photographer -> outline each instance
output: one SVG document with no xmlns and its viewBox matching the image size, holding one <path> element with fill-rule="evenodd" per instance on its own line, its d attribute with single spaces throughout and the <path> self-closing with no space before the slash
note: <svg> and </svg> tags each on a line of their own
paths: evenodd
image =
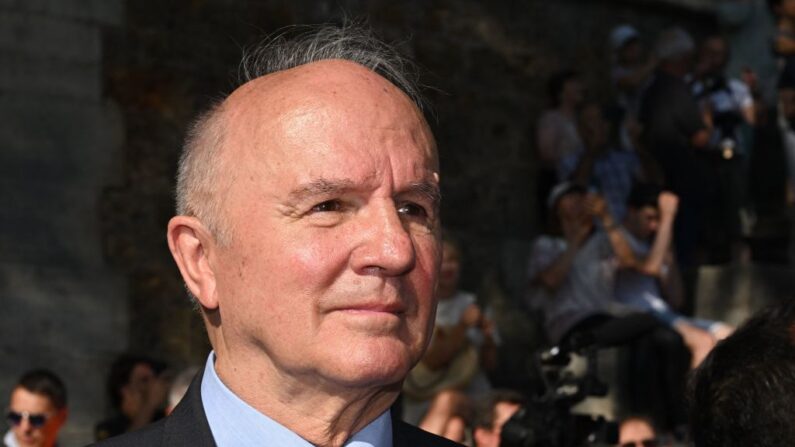
<svg viewBox="0 0 795 447">
<path fill-rule="evenodd" d="M 529 304 L 544 313 L 546 332 L 550 342 L 563 348 L 575 350 L 589 345 L 598 346 L 629 345 L 633 354 L 625 368 L 624 394 L 639 397 L 628 404 L 629 410 L 651 413 L 661 427 L 671 430 L 685 423 L 683 401 L 684 378 L 690 363 L 690 356 L 681 336 L 648 314 L 638 312 L 618 302 L 614 294 L 614 281 L 617 269 L 636 268 L 639 262 L 627 241 L 625 232 L 612 217 L 604 200 L 597 195 L 589 194 L 580 186 L 564 183 L 553 190 L 548 203 L 557 218 L 555 225 L 559 235 L 542 235 L 534 244 L 529 265 L 531 295 Z"/>
<path fill-rule="evenodd" d="M 727 262 L 739 253 L 743 225 L 742 216 L 747 216 L 748 162 L 751 146 L 751 126 L 755 126 L 755 111 L 754 100 L 749 87 L 738 79 L 727 77 L 725 71 L 729 58 L 728 44 L 721 36 L 710 36 L 703 41 L 700 48 L 699 59 L 694 71 L 695 79 L 692 85 L 693 94 L 700 104 L 704 121 L 711 130 L 708 146 L 700 154 L 704 162 L 706 180 L 703 184 L 705 198 L 703 242 L 703 255 L 707 262 Z"/>
</svg>

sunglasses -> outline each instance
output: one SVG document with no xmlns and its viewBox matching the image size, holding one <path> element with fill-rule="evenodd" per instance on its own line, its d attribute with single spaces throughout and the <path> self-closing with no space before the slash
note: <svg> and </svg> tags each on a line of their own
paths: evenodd
<svg viewBox="0 0 795 447">
<path fill-rule="evenodd" d="M 45 414 L 32 414 L 28 412 L 21 412 L 9 411 L 6 416 L 7 420 L 11 425 L 16 426 L 22 423 L 23 419 L 27 419 L 29 424 L 35 428 L 39 428 L 43 426 L 47 422 L 48 416 Z"/>
<path fill-rule="evenodd" d="M 645 439 L 643 440 L 633 441 L 621 444 L 619 447 L 656 447 L 659 445 L 657 439 Z"/>
</svg>

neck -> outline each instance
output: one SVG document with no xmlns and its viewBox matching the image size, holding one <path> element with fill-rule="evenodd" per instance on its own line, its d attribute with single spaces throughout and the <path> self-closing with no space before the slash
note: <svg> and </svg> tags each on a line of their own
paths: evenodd
<svg viewBox="0 0 795 447">
<path fill-rule="evenodd" d="M 295 374 L 279 371 L 266 355 L 261 352 L 250 352 L 233 355 L 216 349 L 215 371 L 224 384 L 241 399 L 260 412 L 317 446 L 342 446 L 351 436 L 365 427 L 390 407 L 400 392 L 401 382 L 385 387 L 354 389 L 333 384 L 311 373 Z"/>
</svg>

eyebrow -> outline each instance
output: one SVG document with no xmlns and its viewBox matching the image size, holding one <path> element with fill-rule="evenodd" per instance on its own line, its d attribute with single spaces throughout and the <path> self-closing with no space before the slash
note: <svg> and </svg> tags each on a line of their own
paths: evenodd
<svg viewBox="0 0 795 447">
<path fill-rule="evenodd" d="M 298 187 L 290 192 L 289 196 L 292 201 L 299 201 L 309 197 L 324 195 L 332 195 L 336 193 L 346 192 L 355 189 L 355 185 L 353 181 L 345 179 L 336 180 L 322 179 L 317 179 Z"/>
<path fill-rule="evenodd" d="M 425 181 L 411 183 L 408 187 L 401 191 L 402 194 L 409 193 L 416 193 L 423 196 L 435 205 L 439 204 L 441 200 L 441 193 L 438 185 Z"/>
<path fill-rule="evenodd" d="M 308 197 L 334 195 L 351 191 L 357 189 L 357 184 L 351 180 L 347 179 L 317 179 L 296 188 L 289 193 L 290 201 L 301 201 Z M 435 204 L 439 203 L 441 199 L 441 193 L 439 188 L 436 184 L 426 181 L 412 182 L 405 188 L 398 192 L 398 195 L 403 194 L 418 194 Z"/>
</svg>

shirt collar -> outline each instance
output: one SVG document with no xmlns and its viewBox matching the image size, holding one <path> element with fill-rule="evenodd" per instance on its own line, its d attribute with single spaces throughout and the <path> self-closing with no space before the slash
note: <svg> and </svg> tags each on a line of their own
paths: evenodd
<svg viewBox="0 0 795 447">
<path fill-rule="evenodd" d="M 310 443 L 274 420 L 256 410 L 233 393 L 217 376 L 214 366 L 215 354 L 211 351 L 206 364 L 201 385 L 201 398 L 209 426 L 218 447 L 235 446 L 251 446 L 262 445 L 267 439 L 267 444 L 288 447 L 313 447 Z M 392 424 L 389 409 L 354 435 L 345 443 L 345 447 L 392 447 Z"/>
<path fill-rule="evenodd" d="M 13 432 L 13 431 L 10 430 L 5 434 L 4 439 L 4 445 L 8 447 L 18 447 L 18 442 L 17 444 L 16 438 Z"/>
</svg>

